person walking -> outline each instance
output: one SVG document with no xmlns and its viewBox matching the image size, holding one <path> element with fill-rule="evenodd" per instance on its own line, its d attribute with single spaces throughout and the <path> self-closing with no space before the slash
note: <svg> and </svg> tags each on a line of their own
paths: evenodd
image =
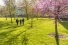
<svg viewBox="0 0 68 45">
<path fill-rule="evenodd" d="M 20 18 L 20 26 L 22 22 L 22 21 Z"/>
<path fill-rule="evenodd" d="M 22 23 L 24 26 L 24 19 L 22 19 Z"/>
<path fill-rule="evenodd" d="M 17 26 L 19 21 L 17 17 L 16 22 Z"/>
</svg>

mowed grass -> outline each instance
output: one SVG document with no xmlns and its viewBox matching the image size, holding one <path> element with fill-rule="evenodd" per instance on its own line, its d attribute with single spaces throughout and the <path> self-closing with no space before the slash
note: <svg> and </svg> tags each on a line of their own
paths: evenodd
<svg viewBox="0 0 68 45">
<path fill-rule="evenodd" d="M 31 21 L 30 20 L 26 20 L 25 18 L 25 22 L 24 26 L 19 24 L 17 27 L 15 20 L 13 18 L 13 24 L 10 23 L 10 19 L 9 17 L 7 21 L 5 18 L 0 18 L 0 45 L 56 45 L 57 43 L 56 44 L 56 39 L 55 38 L 48 35 L 48 34 L 53 33 L 55 33 L 54 26 L 54 20 L 49 19 L 47 18 L 43 18 L 45 19 L 39 18 L 37 21 L 36 17 L 33 21 L 33 27 L 32 28 L 30 27 Z M 59 39 L 59 41 L 58 41 L 60 45 L 68 45 L 68 22 L 58 22 L 58 33 L 61 34 L 65 35 L 66 37 L 66 39 Z"/>
</svg>

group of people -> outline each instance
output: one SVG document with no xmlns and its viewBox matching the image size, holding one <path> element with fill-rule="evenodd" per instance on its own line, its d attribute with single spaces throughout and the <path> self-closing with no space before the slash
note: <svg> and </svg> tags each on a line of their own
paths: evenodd
<svg viewBox="0 0 68 45">
<path fill-rule="evenodd" d="M 24 19 L 17 20 L 19 19 L 17 17 L 16 22 L 17 26 L 20 22 L 20 25 L 24 25 Z"/>
</svg>

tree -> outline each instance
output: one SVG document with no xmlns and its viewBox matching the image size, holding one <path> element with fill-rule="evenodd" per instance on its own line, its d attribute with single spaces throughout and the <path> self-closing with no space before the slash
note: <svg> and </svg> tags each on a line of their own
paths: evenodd
<svg viewBox="0 0 68 45">
<path fill-rule="evenodd" d="M 0 6 L 0 17 L 1 17 L 5 16 L 2 14 L 4 13 L 3 10 L 4 7 L 1 5 Z"/>
<path fill-rule="evenodd" d="M 57 44 L 58 45 L 59 45 L 58 38 L 58 34 L 57 23 L 59 16 L 60 15 L 64 14 L 68 14 L 68 0 L 38 0 L 34 6 L 33 8 L 35 9 L 35 13 L 37 13 L 37 9 L 39 13 L 40 12 L 42 15 L 43 16 L 45 14 L 51 15 L 52 13 L 54 15 L 55 23 L 55 34 L 56 32 L 55 36 Z M 37 8 L 36 9 L 36 7 L 37 7 Z"/>
<path fill-rule="evenodd" d="M 8 11 L 6 9 L 6 7 L 4 7 L 3 10 L 3 14 L 5 17 L 7 21 Z"/>
<path fill-rule="evenodd" d="M 15 0 L 3 0 L 5 4 L 6 11 L 10 12 L 7 14 L 10 15 L 11 19 L 11 24 L 12 22 L 12 16 L 16 13 L 15 10 Z"/>
<path fill-rule="evenodd" d="M 31 20 L 31 26 L 29 27 L 33 27 L 33 20 L 34 16 L 33 11 L 35 9 L 32 8 L 35 3 L 36 0 L 31 0 L 30 2 L 29 0 L 29 5 L 28 6 L 29 10 L 27 11 L 29 15 L 29 17 Z"/>
<path fill-rule="evenodd" d="M 28 9 L 28 1 L 27 0 L 23 0 L 24 8 L 25 6 L 25 11 L 27 19 L 28 20 L 29 19 L 28 12 L 27 13 Z"/>
</svg>

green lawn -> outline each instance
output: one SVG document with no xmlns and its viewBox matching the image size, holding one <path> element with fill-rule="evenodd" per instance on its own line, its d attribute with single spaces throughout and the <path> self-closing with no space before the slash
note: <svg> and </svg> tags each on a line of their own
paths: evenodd
<svg viewBox="0 0 68 45">
<path fill-rule="evenodd" d="M 13 20 L 13 24 L 10 23 L 10 19 L 9 17 L 7 21 L 5 18 L 0 18 L 0 45 L 56 45 L 56 41 L 54 37 L 49 36 L 48 34 L 55 33 L 54 26 L 54 20 L 49 19 L 45 18 L 47 19 L 43 19 L 39 18 L 38 20 L 36 19 L 33 20 L 33 26 L 34 27 L 30 28 L 30 20 L 26 20 L 25 18 L 25 25 L 23 26 L 24 25 L 19 25 L 17 26 L 14 19 Z M 60 37 L 59 41 L 58 41 L 60 45 L 68 45 L 68 22 L 58 22 L 58 33 L 61 34 L 65 35 L 66 37 L 65 39 L 61 39 Z"/>
</svg>

